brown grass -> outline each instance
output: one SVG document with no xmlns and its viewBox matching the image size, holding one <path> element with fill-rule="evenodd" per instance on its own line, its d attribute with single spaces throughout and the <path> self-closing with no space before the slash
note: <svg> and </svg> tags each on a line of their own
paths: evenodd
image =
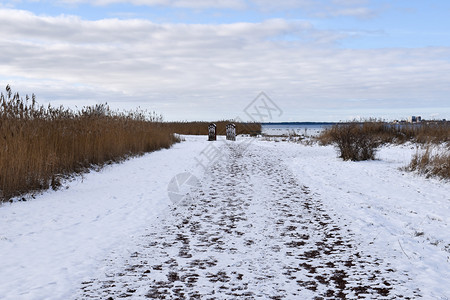
<svg viewBox="0 0 450 300">
<path fill-rule="evenodd" d="M 75 173 L 84 172 L 95 166 L 101 166 L 106 163 L 117 162 L 129 157 L 169 147 L 180 139 L 173 134 L 208 135 L 208 122 L 162 122 L 162 116 L 144 111 L 113 112 L 104 104 L 84 108 L 80 111 L 74 111 L 61 107 L 45 107 L 36 105 L 35 96 L 22 98 L 7 86 L 5 94 L 0 93 L 0 203 L 13 197 L 50 188 L 58 188 L 61 179 Z M 237 133 L 255 135 L 261 133 L 261 125 L 257 123 L 246 123 L 234 122 L 237 126 Z M 217 134 L 225 134 L 225 125 L 232 121 L 217 121 Z"/>
<path fill-rule="evenodd" d="M 362 123 L 358 122 L 353 122 L 336 124 L 322 132 L 318 139 L 319 143 L 323 145 L 335 144 L 340 153 L 340 157 L 346 160 L 363 160 L 374 159 L 377 148 L 381 145 L 389 143 L 396 144 L 401 144 L 409 142 L 426 145 L 450 145 L 450 122 L 440 121 L 426 121 L 419 124 L 410 124 L 394 125 L 379 121 L 370 120 Z M 417 152 L 410 163 L 405 169 L 409 171 L 416 171 L 427 176 L 437 176 L 443 178 L 450 178 L 450 148 L 440 153 L 432 153 L 430 146 L 428 146 L 425 152 Z"/>
<path fill-rule="evenodd" d="M 375 140 L 381 144 L 391 143 L 396 144 L 402 144 L 408 142 L 418 143 L 423 144 L 432 143 L 436 144 L 450 142 L 450 122 L 436 121 L 425 121 L 419 124 L 406 124 L 396 125 L 380 121 L 370 120 L 365 122 L 353 122 L 336 124 L 329 128 L 324 130 L 318 138 L 319 143 L 325 145 L 335 143 L 334 136 L 340 129 L 346 130 L 345 129 L 346 124 L 358 124 L 362 127 L 361 134 L 370 135 Z"/>
<path fill-rule="evenodd" d="M 428 177 L 432 176 L 436 176 L 441 178 L 450 179 L 450 147 L 446 150 L 435 150 L 441 153 L 437 152 L 433 153 L 433 150 L 429 145 L 424 152 L 417 151 L 417 153 L 413 157 L 411 162 L 406 168 L 407 171 L 417 171 L 422 174 Z"/>
<path fill-rule="evenodd" d="M 355 122 L 350 123 L 346 123 L 333 125 L 331 128 L 325 130 L 319 138 L 322 143 L 335 144 L 339 151 L 339 156 L 344 160 L 360 161 L 365 160 L 370 160 L 375 158 L 376 149 L 380 145 L 380 141 L 375 137 L 379 129 L 378 126 L 373 126 L 378 124 L 367 122 L 362 124 Z"/>
<path fill-rule="evenodd" d="M 8 86 L 5 95 L 1 93 L 0 104 L 0 201 L 29 192 L 45 189 L 50 187 L 57 188 L 61 178 L 74 172 L 84 171 L 93 166 L 121 160 L 130 156 L 169 147 L 177 141 L 169 127 L 161 126 L 161 117 L 153 113 L 149 114 L 141 111 L 134 111 L 123 113 L 113 112 L 105 105 L 83 108 L 79 113 L 63 108 L 36 106 L 35 97 L 23 99 L 17 94 L 13 94 Z"/>
<path fill-rule="evenodd" d="M 165 122 L 164 126 L 168 127 L 174 132 L 179 134 L 190 135 L 208 135 L 208 125 L 212 122 Z M 217 126 L 216 131 L 218 135 L 226 135 L 226 125 L 233 122 L 236 126 L 236 134 L 248 134 L 253 136 L 261 134 L 261 123 L 250 123 L 236 122 L 232 120 L 224 120 L 220 121 L 214 122 Z"/>
</svg>

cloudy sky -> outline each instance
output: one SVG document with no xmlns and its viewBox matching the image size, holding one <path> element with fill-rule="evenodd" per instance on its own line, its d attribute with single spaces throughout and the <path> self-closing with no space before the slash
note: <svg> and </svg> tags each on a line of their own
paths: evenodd
<svg viewBox="0 0 450 300">
<path fill-rule="evenodd" d="M 401 119 L 411 115 L 420 115 L 424 118 L 450 118 L 450 1 L 436 0 L 200 0 L 17 0 L 0 2 L 0 84 L 3 91 L 7 83 L 22 94 L 36 93 L 39 103 L 74 107 L 107 102 L 111 107 L 129 109 L 137 107 L 161 113 L 166 120 L 212 120 L 238 117 L 248 119 L 244 111 L 263 90 L 281 112 L 271 114 L 271 121 L 336 121 L 364 117 L 377 117 L 389 119 Z"/>
</svg>

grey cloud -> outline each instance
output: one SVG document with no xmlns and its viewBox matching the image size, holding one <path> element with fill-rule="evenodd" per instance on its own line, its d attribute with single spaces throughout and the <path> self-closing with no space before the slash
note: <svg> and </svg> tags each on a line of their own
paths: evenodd
<svg viewBox="0 0 450 300">
<path fill-rule="evenodd" d="M 376 16 L 377 12 L 369 8 L 365 7 L 353 7 L 351 8 L 329 8 L 316 14 L 317 16 L 324 17 L 331 17 L 348 16 L 360 18 L 371 18 Z"/>
<path fill-rule="evenodd" d="M 41 17 L 19 11 L 0 9 L 0 82 L 36 88 L 35 92 L 50 98 L 85 103 L 86 99 L 93 101 L 105 100 L 109 102 L 127 106 L 147 104 L 170 117 L 183 119 L 192 103 L 196 105 L 191 114 L 233 118 L 260 90 L 265 90 L 277 100 L 280 107 L 289 107 L 290 113 L 300 115 L 309 109 L 364 109 L 388 107 L 399 110 L 406 107 L 448 107 L 450 72 L 450 48 L 353 50 L 335 48 L 329 43 L 341 38 L 339 33 L 316 30 L 310 23 L 273 20 L 260 23 L 244 23 L 213 25 L 157 24 L 141 20 L 115 20 L 87 21 L 72 17 Z M 287 35 L 300 37 L 293 40 L 277 39 Z M 359 102 L 346 99 L 366 100 Z"/>
<path fill-rule="evenodd" d="M 74 16 L 46 17 L 36 16 L 29 12 L 16 10 L 0 10 L 0 27 L 5 37 L 33 40 L 37 42 L 50 40 L 80 43 L 99 44 L 103 43 L 124 44 L 131 42 L 139 44 L 149 41 L 156 43 L 170 39 L 173 43 L 177 44 L 194 40 L 204 42 L 211 40 L 226 39 L 232 42 L 237 39 L 241 42 L 273 37 L 284 33 L 297 34 L 313 28 L 309 22 L 290 22 L 280 19 L 267 20 L 261 23 L 241 23 L 214 25 L 194 24 L 157 24 L 144 20 L 130 20 L 108 19 L 96 21 L 86 21 Z"/>
</svg>

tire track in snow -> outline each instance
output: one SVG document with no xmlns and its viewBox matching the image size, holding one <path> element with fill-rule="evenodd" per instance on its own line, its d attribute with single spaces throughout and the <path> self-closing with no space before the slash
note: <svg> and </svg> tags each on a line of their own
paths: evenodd
<svg viewBox="0 0 450 300">
<path fill-rule="evenodd" d="M 407 275 L 393 270 L 389 264 L 367 253 L 359 251 L 350 231 L 338 226 L 322 207 L 320 200 L 311 196 L 307 187 L 301 185 L 276 154 L 266 149 L 252 145 L 247 149 L 233 143 L 221 148 L 228 158 L 213 165 L 202 181 L 202 187 L 192 191 L 191 200 L 173 208 L 169 214 L 152 225 L 124 266 L 118 266 L 111 261 L 106 274 L 82 284 L 79 299 L 111 299 L 128 298 L 173 299 L 330 299 L 343 298 L 410 299 L 418 296 L 419 291 L 409 291 L 402 287 L 402 282 L 409 280 Z"/>
</svg>

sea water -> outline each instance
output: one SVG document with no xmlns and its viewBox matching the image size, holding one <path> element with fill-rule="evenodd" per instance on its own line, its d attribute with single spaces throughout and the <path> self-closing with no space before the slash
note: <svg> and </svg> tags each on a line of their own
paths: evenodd
<svg viewBox="0 0 450 300">
<path fill-rule="evenodd" d="M 262 135 L 275 135 L 279 136 L 293 134 L 309 136 L 314 136 L 319 135 L 321 131 L 333 125 L 332 123 L 262 123 Z"/>
</svg>

